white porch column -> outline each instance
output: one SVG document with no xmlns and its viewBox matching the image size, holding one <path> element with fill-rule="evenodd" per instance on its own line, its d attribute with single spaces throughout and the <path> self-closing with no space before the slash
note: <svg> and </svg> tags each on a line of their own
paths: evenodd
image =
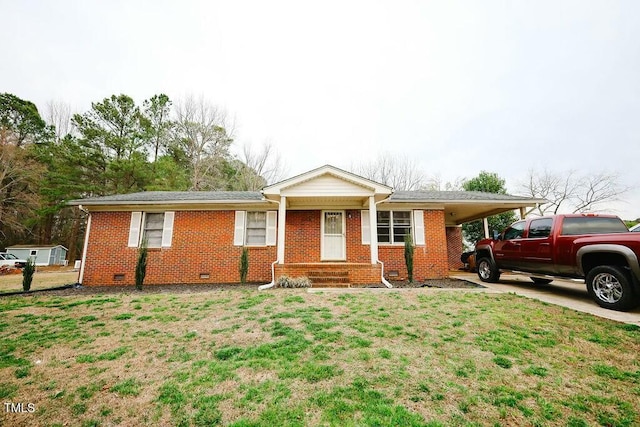
<svg viewBox="0 0 640 427">
<path fill-rule="evenodd" d="M 371 264 L 377 264 L 378 258 L 378 252 L 377 229 L 377 217 L 375 200 L 373 196 L 369 196 L 369 220 L 370 242 L 371 260 Z"/>
<path fill-rule="evenodd" d="M 486 217 L 483 218 L 484 236 L 485 238 L 489 238 L 489 231 L 488 218 Z"/>
<path fill-rule="evenodd" d="M 279 264 L 284 264 L 285 250 L 285 234 L 286 212 L 286 196 L 281 196 L 279 207 L 278 215 L 277 248 L 277 256 Z"/>
</svg>

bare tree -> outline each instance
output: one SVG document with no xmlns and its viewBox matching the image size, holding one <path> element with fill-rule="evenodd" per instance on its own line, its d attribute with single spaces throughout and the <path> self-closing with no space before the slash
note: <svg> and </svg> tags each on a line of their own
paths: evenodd
<svg viewBox="0 0 640 427">
<path fill-rule="evenodd" d="M 243 164 L 240 168 L 237 178 L 242 190 L 256 191 L 267 185 L 272 184 L 282 179 L 286 171 L 285 165 L 280 155 L 270 142 L 266 142 L 259 150 L 255 151 L 250 144 L 245 144 L 243 148 L 241 160 Z"/>
<path fill-rule="evenodd" d="M 575 197 L 575 208 L 574 212 L 586 212 L 596 210 L 601 203 L 607 202 L 618 201 L 620 196 L 629 191 L 628 187 L 622 186 L 619 182 L 619 175 L 615 173 L 600 172 L 595 174 L 590 174 L 582 178 L 578 187 L 580 190 Z"/>
<path fill-rule="evenodd" d="M 440 174 L 434 174 L 427 179 L 424 188 L 425 190 L 438 191 L 463 191 L 464 178 L 458 177 L 452 182 L 450 181 L 444 182 Z"/>
<path fill-rule="evenodd" d="M 45 106 L 44 119 L 48 125 L 53 126 L 55 141 L 60 142 L 63 138 L 72 132 L 72 126 L 71 122 L 72 114 L 70 105 L 61 101 L 49 100 Z"/>
<path fill-rule="evenodd" d="M 43 173 L 42 166 L 28 157 L 26 152 L 20 147 L 6 144 L 0 146 L 0 237 L 3 241 L 11 235 L 20 235 L 26 233 L 27 229 L 23 223 L 24 219 L 32 215 L 33 211 L 39 207 L 38 193 L 36 184 Z"/>
<path fill-rule="evenodd" d="M 229 156 L 229 147 L 233 140 L 233 123 L 229 122 L 226 111 L 220 109 L 216 106 L 205 101 L 203 97 L 196 99 L 191 95 L 182 101 L 176 104 L 175 113 L 174 143 L 182 150 L 189 162 L 192 170 L 191 190 L 217 190 L 224 187 L 224 178 L 222 169 L 224 162 Z"/>
<path fill-rule="evenodd" d="M 371 162 L 353 165 L 349 168 L 352 172 L 371 180 L 391 187 L 398 191 L 411 191 L 423 189 L 427 187 L 427 182 L 424 174 L 419 169 L 415 160 L 405 155 L 395 155 L 388 153 L 383 153 Z"/>
<path fill-rule="evenodd" d="M 521 192 L 527 196 L 545 199 L 549 202 L 530 209 L 525 214 L 532 213 L 542 215 L 550 213 L 556 214 L 562 211 L 567 212 L 590 212 L 599 211 L 601 203 L 617 201 L 620 196 L 630 190 L 620 183 L 618 174 L 602 172 L 579 175 L 575 170 L 569 170 L 565 172 L 552 172 L 545 168 L 541 173 L 530 169 L 525 182 L 520 185 Z"/>
</svg>

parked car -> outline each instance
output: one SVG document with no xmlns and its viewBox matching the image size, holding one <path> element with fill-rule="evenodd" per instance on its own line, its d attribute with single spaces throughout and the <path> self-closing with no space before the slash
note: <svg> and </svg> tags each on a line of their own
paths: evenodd
<svg viewBox="0 0 640 427">
<path fill-rule="evenodd" d="M 638 224 L 637 224 L 633 226 L 629 229 L 629 231 L 634 232 L 640 232 L 640 223 Z"/>
<path fill-rule="evenodd" d="M 23 268 L 27 264 L 27 260 L 17 258 L 15 255 L 6 253 L 0 253 L 0 267 L 8 267 Z"/>
<path fill-rule="evenodd" d="M 640 305 L 640 234 L 630 233 L 623 221 L 612 215 L 581 215 L 574 214 L 532 218 L 516 222 L 492 239 L 483 239 L 476 244 L 476 259 L 479 278 L 486 282 L 498 282 L 501 271 L 507 270 L 528 273 L 535 284 L 548 284 L 556 277 L 585 279 L 589 294 L 596 303 L 605 308 L 617 310 L 628 310 Z"/>
</svg>

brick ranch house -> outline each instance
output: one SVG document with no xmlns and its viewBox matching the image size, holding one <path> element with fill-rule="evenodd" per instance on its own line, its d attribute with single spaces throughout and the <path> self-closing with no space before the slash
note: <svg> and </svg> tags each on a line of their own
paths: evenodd
<svg viewBox="0 0 640 427">
<path fill-rule="evenodd" d="M 448 277 L 450 270 L 461 266 L 462 239 L 461 224 L 498 213 L 534 205 L 541 200 L 522 197 L 477 192 L 399 191 L 332 166 L 327 165 L 266 187 L 260 192 L 146 192 L 75 200 L 70 203 L 89 213 L 79 280 L 83 285 L 133 285 L 138 248 L 144 238 L 148 241 L 149 253 L 145 284 L 239 283 L 238 265 L 243 246 L 249 248 L 248 282 L 271 283 L 281 275 L 309 277 L 318 284 L 330 281 L 356 285 L 382 282 L 389 286 L 388 280 L 407 278 L 404 257 L 404 236 L 411 233 L 414 241 L 414 280 Z"/>
</svg>

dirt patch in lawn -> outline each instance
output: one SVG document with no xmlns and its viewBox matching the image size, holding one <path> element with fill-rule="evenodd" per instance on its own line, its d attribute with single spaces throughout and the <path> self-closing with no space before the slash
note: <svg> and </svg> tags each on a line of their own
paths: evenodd
<svg viewBox="0 0 640 427">
<path fill-rule="evenodd" d="M 48 270 L 39 267 L 33 277 L 33 281 L 31 286 L 31 290 L 41 290 L 76 283 L 78 276 L 77 272 L 68 269 Z M 22 291 L 22 284 L 23 276 L 21 272 L 0 276 L 0 294 L 13 292 Z"/>
</svg>

